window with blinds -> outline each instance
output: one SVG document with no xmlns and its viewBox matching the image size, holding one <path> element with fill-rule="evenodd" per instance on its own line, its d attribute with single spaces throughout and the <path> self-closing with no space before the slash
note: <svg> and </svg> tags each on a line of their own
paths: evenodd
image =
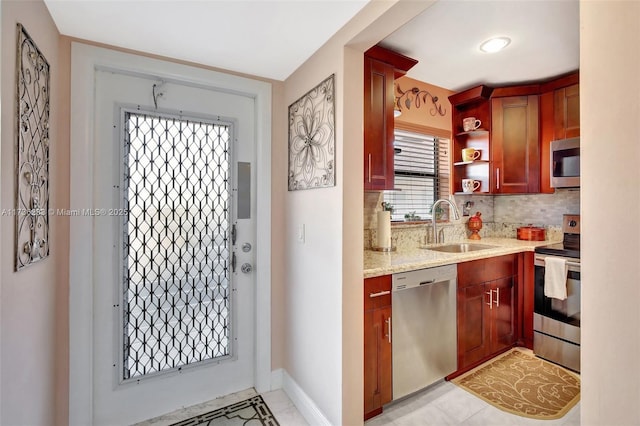
<svg viewBox="0 0 640 426">
<path fill-rule="evenodd" d="M 449 194 L 449 147 L 450 143 L 449 139 L 442 138 L 411 132 L 396 129 L 394 145 L 395 151 L 394 161 L 395 185 L 396 191 L 385 191 L 384 196 L 384 201 L 393 205 L 392 221 L 403 221 L 428 220 L 432 218 L 431 206 L 438 198 L 447 198 Z M 436 219 L 445 218 L 448 211 L 436 212 Z"/>
</svg>

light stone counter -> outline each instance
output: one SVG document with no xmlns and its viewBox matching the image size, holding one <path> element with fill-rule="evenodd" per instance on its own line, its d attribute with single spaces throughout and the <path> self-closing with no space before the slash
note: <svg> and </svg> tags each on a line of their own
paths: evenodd
<svg viewBox="0 0 640 426">
<path fill-rule="evenodd" d="M 369 278 L 401 272 L 457 263 L 474 260 L 527 251 L 532 251 L 537 247 L 561 242 L 561 240 L 531 241 L 524 241 L 511 238 L 484 238 L 480 240 L 468 240 L 451 241 L 444 244 L 464 243 L 492 245 L 496 248 L 462 253 L 447 253 L 430 250 L 426 248 L 417 248 L 401 250 L 395 252 L 385 253 L 368 250 L 364 250 L 364 278 Z"/>
</svg>

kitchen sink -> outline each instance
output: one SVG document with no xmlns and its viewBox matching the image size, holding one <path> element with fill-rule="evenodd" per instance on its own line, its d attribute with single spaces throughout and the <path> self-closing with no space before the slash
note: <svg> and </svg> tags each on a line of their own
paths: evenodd
<svg viewBox="0 0 640 426">
<path fill-rule="evenodd" d="M 450 244 L 439 246 L 427 247 L 423 247 L 429 250 L 451 253 L 463 253 L 481 250 L 485 250 L 495 248 L 497 247 L 495 246 L 483 244 L 467 243 L 456 243 L 454 244 Z"/>
</svg>

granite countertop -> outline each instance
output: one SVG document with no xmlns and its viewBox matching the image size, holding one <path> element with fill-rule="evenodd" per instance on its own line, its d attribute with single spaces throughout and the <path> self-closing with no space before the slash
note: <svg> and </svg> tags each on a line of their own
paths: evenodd
<svg viewBox="0 0 640 426">
<path fill-rule="evenodd" d="M 433 251 L 423 248 L 409 249 L 386 253 L 369 250 L 364 250 L 364 278 L 369 278 L 401 272 L 463 262 L 473 260 L 528 251 L 532 251 L 537 247 L 561 242 L 561 240 L 531 241 L 525 241 L 512 238 L 484 238 L 480 240 L 464 240 L 447 242 L 443 245 L 458 243 L 475 243 L 496 246 L 494 248 L 463 253 L 449 253 Z"/>
</svg>

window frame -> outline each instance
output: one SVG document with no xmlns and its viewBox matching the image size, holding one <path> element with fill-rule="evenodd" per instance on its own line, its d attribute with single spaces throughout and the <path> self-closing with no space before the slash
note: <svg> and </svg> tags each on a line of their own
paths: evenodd
<svg viewBox="0 0 640 426">
<path fill-rule="evenodd" d="M 439 156 L 442 149 L 437 147 L 434 156 L 434 166 L 435 174 L 405 171 L 397 172 L 394 165 L 394 182 L 396 176 L 407 177 L 422 177 L 434 180 L 433 197 L 434 201 L 444 196 L 443 190 L 448 195 L 452 194 L 451 187 L 451 172 L 452 168 L 451 159 L 452 133 L 447 130 L 416 124 L 400 122 L 397 119 L 394 128 L 394 136 L 396 131 L 412 133 L 423 135 L 430 138 L 448 140 L 447 157 L 445 161 L 448 167 L 446 175 L 443 175 L 443 170 L 441 170 L 442 160 Z M 392 214 L 392 225 L 398 225 L 431 223 L 433 215 L 426 217 L 422 217 L 418 220 L 394 219 Z M 437 221 L 444 220 L 448 221 L 448 212 L 446 206 L 443 206 L 445 219 L 436 218 Z M 388 201 L 388 197 L 384 196 L 384 201 Z"/>
</svg>

